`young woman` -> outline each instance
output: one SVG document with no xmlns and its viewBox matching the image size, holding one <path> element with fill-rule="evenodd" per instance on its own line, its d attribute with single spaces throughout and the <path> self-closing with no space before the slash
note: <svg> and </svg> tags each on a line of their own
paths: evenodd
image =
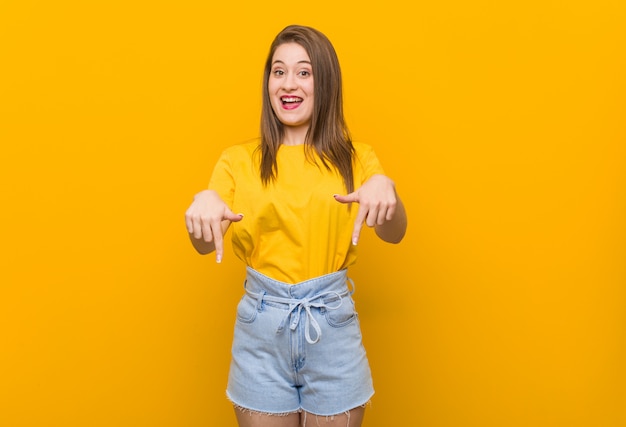
<svg viewBox="0 0 626 427">
<path fill-rule="evenodd" d="M 338 59 L 330 41 L 320 32 L 310 27 L 290 26 L 279 33 L 273 42 L 265 65 L 260 141 L 233 146 L 225 150 L 215 166 L 208 189 L 197 194 L 186 214 L 186 223 L 192 244 L 201 255 L 215 251 L 218 263 L 223 257 L 223 235 L 231 227 L 234 253 L 246 263 L 245 294 L 238 305 L 227 394 L 233 403 L 239 426 L 360 426 L 366 405 L 373 393 L 371 375 L 352 298 L 354 288 L 346 270 L 356 260 L 356 247 L 363 224 L 373 228 L 382 240 L 393 243 L 401 242 L 407 226 L 406 214 L 392 180 L 386 176 L 371 147 L 352 141 L 343 117 L 341 76 Z"/>
</svg>

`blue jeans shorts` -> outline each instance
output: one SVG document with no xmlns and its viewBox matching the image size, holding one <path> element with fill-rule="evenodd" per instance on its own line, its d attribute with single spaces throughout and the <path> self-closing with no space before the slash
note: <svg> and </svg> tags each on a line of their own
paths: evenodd
<svg viewBox="0 0 626 427">
<path fill-rule="evenodd" d="M 284 414 L 303 411 L 319 415 L 335 415 L 366 404 L 374 393 L 369 365 L 363 345 L 359 323 L 346 270 L 336 272 L 293 285 L 274 280 L 248 267 L 244 295 L 238 304 L 227 392 L 228 397 L 236 406 L 249 410 L 269 414 Z"/>
</svg>

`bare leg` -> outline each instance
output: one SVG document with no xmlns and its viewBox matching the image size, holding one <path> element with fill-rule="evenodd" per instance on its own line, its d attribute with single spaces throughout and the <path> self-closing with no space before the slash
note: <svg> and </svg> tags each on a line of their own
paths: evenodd
<svg viewBox="0 0 626 427">
<path fill-rule="evenodd" d="M 239 427 L 300 427 L 300 415 L 298 412 L 285 415 L 278 415 L 264 414 L 235 407 L 235 413 Z"/>
<path fill-rule="evenodd" d="M 364 416 L 365 407 L 358 407 L 344 413 L 331 416 L 322 416 L 304 412 L 301 415 L 301 427 L 360 427 Z"/>
</svg>

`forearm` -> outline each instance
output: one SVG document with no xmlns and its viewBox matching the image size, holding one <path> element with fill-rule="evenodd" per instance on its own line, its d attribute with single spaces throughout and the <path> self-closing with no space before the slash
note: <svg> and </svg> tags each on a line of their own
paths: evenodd
<svg viewBox="0 0 626 427">
<path fill-rule="evenodd" d="M 385 222 L 384 224 L 375 226 L 375 231 L 378 237 L 384 241 L 390 243 L 399 243 L 403 238 L 406 232 L 407 224 L 407 217 L 405 209 L 401 200 L 398 196 L 394 214 L 391 220 Z"/>
<path fill-rule="evenodd" d="M 214 241 L 207 242 L 201 238 L 199 239 L 195 238 L 192 233 L 189 233 L 189 237 L 192 244 L 195 249 L 198 253 L 202 255 L 206 255 L 212 253 L 215 249 L 215 245 Z"/>
</svg>

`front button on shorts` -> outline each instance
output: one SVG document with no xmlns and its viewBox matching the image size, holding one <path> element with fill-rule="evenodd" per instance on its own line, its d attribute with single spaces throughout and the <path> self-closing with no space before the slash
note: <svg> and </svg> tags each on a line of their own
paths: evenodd
<svg viewBox="0 0 626 427">
<path fill-rule="evenodd" d="M 244 295 L 238 304 L 227 392 L 229 399 L 238 406 L 254 411 L 272 414 L 290 413 L 302 410 L 319 415 L 339 414 L 367 403 L 374 393 L 370 370 L 362 340 L 358 318 L 348 284 L 347 271 L 343 270 L 293 285 L 274 280 L 248 267 Z"/>
</svg>

